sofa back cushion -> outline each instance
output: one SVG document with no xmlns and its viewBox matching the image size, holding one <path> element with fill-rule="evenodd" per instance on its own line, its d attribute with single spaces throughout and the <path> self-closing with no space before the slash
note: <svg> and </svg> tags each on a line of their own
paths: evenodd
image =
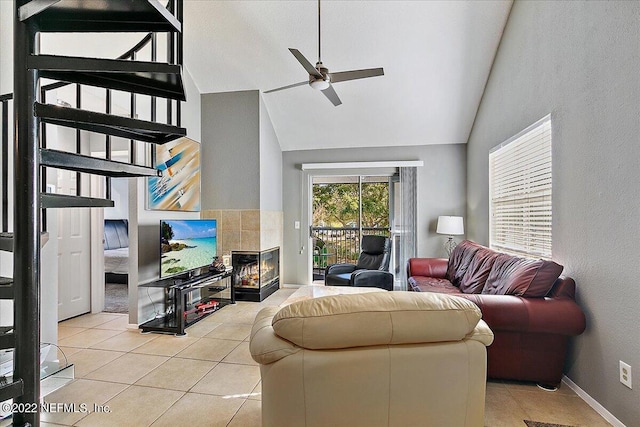
<svg viewBox="0 0 640 427">
<path fill-rule="evenodd" d="M 459 287 L 461 281 L 469 265 L 475 254 L 482 246 L 468 240 L 462 240 L 454 249 L 449 259 L 446 277 L 454 286 Z"/>
<path fill-rule="evenodd" d="M 443 294 L 424 292 L 374 292 L 368 293 L 322 297 L 295 302 L 281 309 L 273 318 L 272 324 L 275 334 L 301 347 L 312 349 L 335 349 L 366 346 L 408 344 L 451 341 L 460 341 L 472 334 L 481 317 L 481 312 L 475 304 L 465 299 Z"/>
<path fill-rule="evenodd" d="M 475 253 L 458 285 L 461 292 L 468 294 L 477 294 L 481 293 L 484 287 L 495 260 L 500 254 L 486 247 L 480 247 Z"/>
<path fill-rule="evenodd" d="M 504 254 L 500 254 L 495 259 L 491 270 L 489 274 L 482 292 L 483 294 L 512 295 L 527 297 L 544 297 L 549 291 L 558 277 L 562 273 L 563 267 L 553 261 L 526 259 Z"/>
</svg>

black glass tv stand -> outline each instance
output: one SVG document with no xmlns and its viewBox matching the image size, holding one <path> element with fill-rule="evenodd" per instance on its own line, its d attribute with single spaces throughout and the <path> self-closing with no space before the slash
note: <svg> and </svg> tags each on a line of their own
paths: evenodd
<svg viewBox="0 0 640 427">
<path fill-rule="evenodd" d="M 233 269 L 229 268 L 223 272 L 213 272 L 205 271 L 198 274 L 188 273 L 139 285 L 139 287 L 156 288 L 163 288 L 165 292 L 165 316 L 153 319 L 139 325 L 143 333 L 153 332 L 172 333 L 179 336 L 186 335 L 185 329 L 216 311 L 229 304 L 235 304 L 235 295 L 233 283 L 231 279 Z"/>
</svg>

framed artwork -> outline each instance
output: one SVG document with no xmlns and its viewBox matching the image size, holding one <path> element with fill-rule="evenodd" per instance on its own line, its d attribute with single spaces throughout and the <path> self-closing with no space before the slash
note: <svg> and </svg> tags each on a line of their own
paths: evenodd
<svg viewBox="0 0 640 427">
<path fill-rule="evenodd" d="M 148 190 L 147 205 L 147 210 L 192 211 L 200 211 L 201 190 L 200 157 L 200 143 L 188 138 L 184 137 L 165 144 L 155 146 L 156 154 L 156 168 L 162 172 L 162 176 L 148 178 L 147 183 Z"/>
</svg>

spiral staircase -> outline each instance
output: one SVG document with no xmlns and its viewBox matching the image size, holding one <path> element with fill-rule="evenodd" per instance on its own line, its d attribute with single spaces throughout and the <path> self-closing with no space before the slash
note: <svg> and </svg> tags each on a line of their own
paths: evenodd
<svg viewBox="0 0 640 427">
<path fill-rule="evenodd" d="M 0 236 L 0 251 L 13 252 L 13 278 L 0 277 L 0 299 L 13 300 L 14 325 L 0 327 L 0 349 L 14 348 L 14 370 L 11 382 L 0 383 L 0 401 L 14 398 L 13 426 L 39 426 L 39 412 L 24 410 L 40 400 L 40 253 L 43 218 L 47 208 L 88 207 L 110 207 L 114 205 L 112 200 L 72 195 L 44 193 L 43 169 L 47 167 L 110 177 L 134 177 L 157 176 L 161 173 L 153 167 L 135 164 L 133 156 L 130 163 L 111 161 L 109 153 L 109 137 L 121 137 L 135 141 L 151 144 L 163 144 L 186 135 L 186 129 L 172 124 L 172 102 L 176 103 L 176 122 L 180 123 L 180 101 L 186 100 L 181 75 L 182 53 L 182 0 L 170 0 L 166 6 L 156 0 L 16 0 L 14 22 L 14 93 L 0 96 L 2 107 L 2 177 L 3 193 L 2 232 Z M 39 54 L 39 33 L 78 33 L 149 32 L 148 36 L 129 52 L 114 60 Z M 69 84 L 107 88 L 107 114 L 45 103 L 45 90 Z M 138 120 L 133 110 L 130 118 L 110 114 L 110 90 L 152 96 L 152 121 Z M 45 123 L 77 129 L 77 153 L 46 148 L 46 132 L 42 132 Z M 106 134 L 107 154 L 105 159 L 80 154 L 80 130 Z M 13 101 L 14 129 L 14 180 L 7 175 L 9 101 Z M 155 62 L 155 33 L 168 33 L 167 63 Z M 155 121 L 155 97 L 167 99 L 167 124 Z M 152 41 L 152 62 L 135 61 L 137 48 Z M 8 230 L 8 183 L 14 181 L 13 230 Z M 61 82 L 40 88 L 39 82 L 43 77 Z M 135 108 L 135 96 L 131 103 Z"/>
</svg>

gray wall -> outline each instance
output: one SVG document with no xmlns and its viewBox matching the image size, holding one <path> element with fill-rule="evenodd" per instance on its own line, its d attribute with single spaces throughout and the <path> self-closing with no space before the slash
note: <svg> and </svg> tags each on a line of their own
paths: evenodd
<svg viewBox="0 0 640 427">
<path fill-rule="evenodd" d="M 260 209 L 270 211 L 282 211 L 282 153 L 279 142 L 263 100 L 261 96 L 259 97 L 260 107 L 260 142 L 259 146 L 260 164 Z"/>
<path fill-rule="evenodd" d="M 260 209 L 260 152 L 259 147 L 260 125 L 259 91 L 250 91 L 201 94 L 202 162 L 202 180 L 203 184 L 202 209 Z"/>
<path fill-rule="evenodd" d="M 418 256 L 443 256 L 443 236 L 435 234 L 435 223 L 439 215 L 465 215 L 465 172 L 466 166 L 465 145 L 453 145 L 401 146 L 360 149 L 341 149 L 289 151 L 283 153 L 283 207 L 284 213 L 283 284 L 308 284 L 310 273 L 308 246 L 308 220 L 306 188 L 308 184 L 308 173 L 301 171 L 300 166 L 303 163 L 385 161 L 386 160 L 424 160 L 424 166 L 418 168 L 418 220 L 417 224 Z M 298 230 L 294 229 L 294 221 L 300 221 L 302 227 Z"/>
<path fill-rule="evenodd" d="M 640 426 L 640 388 L 637 383 L 632 391 L 619 383 L 618 360 L 630 363 L 636 382 L 640 377 L 640 333 L 638 329 L 638 302 L 640 298 L 638 279 L 638 261 L 640 257 L 640 182 L 638 175 L 640 146 L 640 2 L 550 2 L 516 1 L 506 28 L 468 144 L 468 209 L 467 216 L 469 237 L 481 243 L 488 244 L 488 150 L 550 112 L 552 116 L 553 159 L 553 258 L 565 266 L 565 274 L 576 278 L 579 303 L 587 315 L 587 331 L 574 341 L 566 368 L 568 377 L 628 426 Z"/>
</svg>

